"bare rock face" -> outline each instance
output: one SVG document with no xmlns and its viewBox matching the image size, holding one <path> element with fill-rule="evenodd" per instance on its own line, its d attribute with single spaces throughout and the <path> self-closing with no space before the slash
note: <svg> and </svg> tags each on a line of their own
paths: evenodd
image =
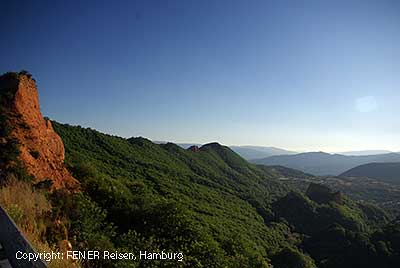
<svg viewBox="0 0 400 268">
<path fill-rule="evenodd" d="M 55 189 L 63 188 L 72 189 L 77 189 L 79 183 L 69 172 L 64 165 L 64 146 L 60 137 L 53 129 L 51 122 L 43 118 L 40 109 L 38 94 L 36 83 L 29 75 L 19 74 L 14 89 L 15 94 L 10 105 L 10 111 L 12 115 L 9 120 L 12 126 L 12 136 L 16 138 L 20 145 L 20 159 L 27 170 L 38 182 L 50 179 L 53 183 Z"/>
</svg>

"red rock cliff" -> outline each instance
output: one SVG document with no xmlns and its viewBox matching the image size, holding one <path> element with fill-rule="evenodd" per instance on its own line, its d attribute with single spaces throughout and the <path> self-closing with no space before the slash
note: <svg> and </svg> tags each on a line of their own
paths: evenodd
<svg viewBox="0 0 400 268">
<path fill-rule="evenodd" d="M 53 182 L 53 187 L 57 189 L 62 188 L 73 189 L 77 189 L 79 183 L 68 171 L 64 165 L 64 145 L 59 135 L 53 130 L 51 122 L 43 118 L 40 109 L 38 94 L 36 83 L 29 75 L 23 75 L 19 74 L 17 80 L 15 94 L 10 108 L 13 115 L 10 120 L 13 127 L 12 134 L 20 144 L 20 159 L 27 170 L 39 182 L 50 178 Z"/>
</svg>

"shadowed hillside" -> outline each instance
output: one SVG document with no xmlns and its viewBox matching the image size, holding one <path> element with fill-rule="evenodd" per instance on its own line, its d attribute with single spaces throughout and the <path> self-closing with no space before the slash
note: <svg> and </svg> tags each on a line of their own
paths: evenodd
<svg viewBox="0 0 400 268">
<path fill-rule="evenodd" d="M 377 179 L 377 180 L 388 183 L 400 184 L 400 162 L 394 163 L 370 163 L 358 166 L 349 170 L 345 172 L 340 175 L 342 177 L 360 177 Z"/>
</svg>

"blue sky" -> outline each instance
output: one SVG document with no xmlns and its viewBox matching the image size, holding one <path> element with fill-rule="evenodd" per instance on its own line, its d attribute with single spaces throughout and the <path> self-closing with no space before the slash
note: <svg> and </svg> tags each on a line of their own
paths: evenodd
<svg viewBox="0 0 400 268">
<path fill-rule="evenodd" d="M 255 145 L 274 146 L 303 151 L 338 151 L 372 149 L 400 150 L 400 2 L 396 1 L 138 1 L 108 1 L 31 1 L 0 4 L 1 53 L 0 72 L 25 69 L 30 71 L 37 80 L 43 114 L 58 121 L 95 128 L 101 131 L 126 137 L 142 136 L 155 140 L 202 143 L 216 141 L 228 145 Z"/>
</svg>

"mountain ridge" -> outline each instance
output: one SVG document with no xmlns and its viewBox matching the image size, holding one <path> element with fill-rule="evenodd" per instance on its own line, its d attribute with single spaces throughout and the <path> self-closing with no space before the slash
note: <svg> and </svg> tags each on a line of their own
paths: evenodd
<svg viewBox="0 0 400 268">
<path fill-rule="evenodd" d="M 356 151 L 350 151 L 338 152 L 338 154 L 350 156 L 355 156 L 372 155 L 377 155 L 381 154 L 394 153 L 394 151 L 386 150 L 360 150 Z"/>
<path fill-rule="evenodd" d="M 296 152 L 276 147 L 270 146 L 262 146 L 242 145 L 230 145 L 228 147 L 247 160 L 251 160 L 270 156 L 277 155 L 291 154 L 295 154 Z M 203 145 L 199 143 L 175 143 L 185 149 L 187 149 L 192 146 L 196 146 L 200 147 Z M 161 144 L 167 143 L 169 142 L 163 141 L 153 141 L 154 143 Z"/>
<path fill-rule="evenodd" d="M 353 156 L 349 156 L 338 154 L 331 154 L 323 152 L 309 152 L 307 153 L 301 153 L 293 155 L 289 155 L 273 156 L 261 159 L 250 161 L 257 164 L 272 165 L 279 165 L 295 169 L 315 175 L 339 175 L 349 169 L 359 165 L 374 162 L 400 162 L 400 154 L 396 153 L 381 154 L 377 155 Z"/>
</svg>

